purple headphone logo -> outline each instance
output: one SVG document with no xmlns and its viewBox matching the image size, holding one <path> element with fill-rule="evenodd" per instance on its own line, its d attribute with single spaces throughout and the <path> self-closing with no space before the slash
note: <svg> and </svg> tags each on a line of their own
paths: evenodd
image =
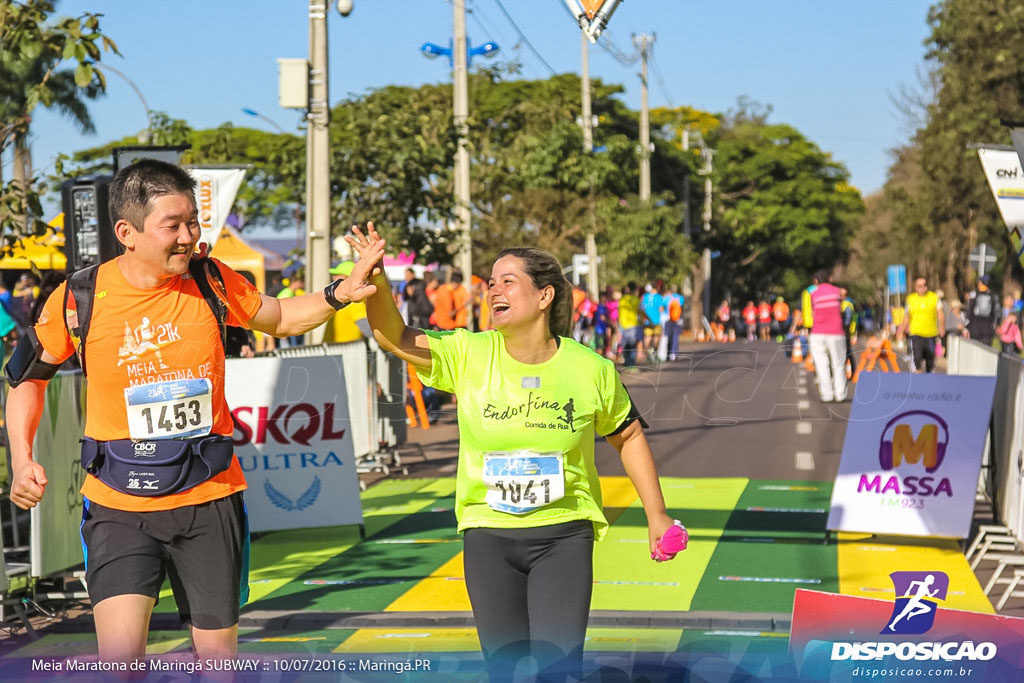
<svg viewBox="0 0 1024 683">
<path fill-rule="evenodd" d="M 879 461 L 883 470 L 892 470 L 903 462 L 916 463 L 923 459 L 927 473 L 933 473 L 940 467 L 945 457 L 949 438 L 948 424 L 938 415 L 926 410 L 915 410 L 901 413 L 887 423 L 881 437 L 879 452 Z M 916 438 L 910 425 L 902 421 L 911 416 L 922 416 L 928 419 L 920 428 Z"/>
</svg>

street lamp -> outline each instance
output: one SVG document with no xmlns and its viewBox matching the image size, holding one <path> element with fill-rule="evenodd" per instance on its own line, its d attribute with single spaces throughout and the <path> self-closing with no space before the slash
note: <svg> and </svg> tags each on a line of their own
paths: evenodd
<svg viewBox="0 0 1024 683">
<path fill-rule="evenodd" d="M 279 133 L 286 134 L 288 133 L 274 120 L 250 108 L 243 107 L 240 111 L 250 116 L 258 118 L 266 122 L 275 128 Z"/>
<path fill-rule="evenodd" d="M 420 51 L 428 58 L 435 58 L 443 56 L 447 57 L 449 62 L 450 67 L 454 67 L 452 41 L 449 41 L 448 47 L 444 47 L 430 42 L 426 42 L 420 47 Z M 472 57 L 482 56 L 491 57 L 495 56 L 500 49 L 499 45 L 493 41 L 489 41 L 475 47 L 470 47 L 467 39 L 467 63 L 471 66 Z"/>
<path fill-rule="evenodd" d="M 117 75 L 128 83 L 140 100 L 144 108 L 147 119 L 147 127 L 144 133 L 139 135 L 139 142 L 143 144 L 148 144 L 152 136 L 153 123 L 152 118 L 151 111 L 145 98 L 140 90 L 132 80 L 119 70 L 105 63 L 95 62 L 93 66 L 102 70 L 108 71 Z"/>
<path fill-rule="evenodd" d="M 464 0 L 453 0 L 453 39 L 447 48 L 428 42 L 421 45 L 421 52 L 430 59 L 447 55 L 453 76 L 453 121 L 458 137 L 454 168 L 454 193 L 455 205 L 454 226 L 458 236 L 458 247 L 457 264 L 467 283 L 471 283 L 473 271 L 472 267 L 470 161 L 467 143 L 468 131 L 466 122 L 468 117 L 468 68 L 473 56 L 494 56 L 500 48 L 493 40 L 472 48 L 466 35 Z"/>
</svg>

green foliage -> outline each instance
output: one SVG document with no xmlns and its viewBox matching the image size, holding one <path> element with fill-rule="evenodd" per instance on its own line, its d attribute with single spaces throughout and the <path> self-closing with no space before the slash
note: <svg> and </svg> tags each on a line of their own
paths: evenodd
<svg viewBox="0 0 1024 683">
<path fill-rule="evenodd" d="M 1001 251 L 1002 278 L 1019 282 L 1024 275 L 1014 253 L 974 150 L 968 148 L 968 143 L 1010 143 L 1009 131 L 999 120 L 1024 120 L 1024 65 L 1014 48 L 1024 40 L 1024 2 L 1020 0 L 943 0 L 932 7 L 927 19 L 932 32 L 926 42 L 928 64 L 934 80 L 934 92 L 924 92 L 919 108 L 924 119 L 909 142 L 896 152 L 877 211 L 869 212 L 857 235 L 883 242 L 879 250 L 892 263 L 906 263 L 910 276 L 925 275 L 934 288 L 943 288 L 951 298 L 974 287 L 974 275 L 967 258 L 971 247 L 983 241 Z M 884 261 L 869 265 L 855 260 L 861 278 L 878 281 L 877 271 L 886 267 Z"/>
<path fill-rule="evenodd" d="M 814 271 L 842 263 L 847 256 L 852 228 L 864 207 L 858 192 L 848 185 L 848 171 L 790 125 L 770 125 L 740 116 L 717 131 L 714 142 L 715 221 L 717 228 L 709 243 L 722 254 L 713 267 L 715 281 L 723 292 L 742 297 L 761 297 L 775 291 L 791 297 L 806 286 Z"/>
<path fill-rule="evenodd" d="M 46 188 L 26 170 L 28 132 L 33 110 L 39 105 L 56 110 L 74 121 L 84 133 L 93 132 L 93 125 L 84 102 L 101 94 L 106 86 L 103 74 L 92 65 L 101 58 L 101 49 L 117 53 L 116 45 L 100 31 L 99 14 L 84 13 L 75 18 L 63 17 L 53 20 L 54 3 L 48 0 L 0 0 L 0 150 L 1 154 L 10 147 L 14 148 L 14 178 L 0 188 L 0 229 L 7 244 L 27 233 L 40 232 L 46 227 L 39 219 L 41 213 L 39 195 Z M 73 66 L 61 68 L 68 61 Z"/>
</svg>

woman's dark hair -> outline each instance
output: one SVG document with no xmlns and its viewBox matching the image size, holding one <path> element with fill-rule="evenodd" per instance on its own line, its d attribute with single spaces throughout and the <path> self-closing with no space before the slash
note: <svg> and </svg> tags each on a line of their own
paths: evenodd
<svg viewBox="0 0 1024 683">
<path fill-rule="evenodd" d="M 523 263 L 523 269 L 530 278 L 534 287 L 539 290 L 551 285 L 554 289 L 554 299 L 550 308 L 549 328 L 553 337 L 571 337 L 572 308 L 572 286 L 563 274 L 561 266 L 557 259 L 547 251 L 532 247 L 510 247 L 502 250 L 497 257 L 499 259 L 505 256 L 514 256 Z"/>
</svg>

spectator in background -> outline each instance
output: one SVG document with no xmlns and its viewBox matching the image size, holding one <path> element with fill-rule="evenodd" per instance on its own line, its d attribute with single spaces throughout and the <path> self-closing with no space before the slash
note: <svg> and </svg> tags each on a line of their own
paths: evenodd
<svg viewBox="0 0 1024 683">
<path fill-rule="evenodd" d="M 761 300 L 758 305 L 758 338 L 763 341 L 768 341 L 771 335 L 772 313 L 772 306 L 765 300 Z"/>
<path fill-rule="evenodd" d="M 963 312 L 963 306 L 960 301 L 954 300 L 949 303 L 949 314 L 946 316 L 945 325 L 946 347 L 949 348 L 949 339 L 953 336 L 964 336 L 967 323 L 967 319 Z"/>
<path fill-rule="evenodd" d="M 742 310 L 742 316 L 746 338 L 748 342 L 756 340 L 758 312 L 757 308 L 752 300 L 748 300 L 747 304 Z"/>
<path fill-rule="evenodd" d="M 1002 352 L 1010 355 L 1019 356 L 1022 346 L 1022 340 L 1019 322 L 1020 307 L 1014 305 L 1003 319 L 998 330 L 998 334 L 1001 344 L 1001 348 Z"/>
<path fill-rule="evenodd" d="M 657 290 L 653 285 L 647 285 L 641 301 L 643 334 L 643 346 L 652 362 L 655 358 L 662 333 L 662 316 L 665 306 L 662 290 L 662 286 L 659 282 Z"/>
<path fill-rule="evenodd" d="M 438 284 L 434 291 L 432 299 L 433 307 L 433 312 L 431 321 L 436 330 L 450 330 L 455 328 L 455 303 L 453 293 L 454 289 L 451 283 Z"/>
<path fill-rule="evenodd" d="M 304 295 L 305 294 L 304 285 L 304 281 L 302 277 L 295 277 L 288 282 L 276 296 L 277 299 L 286 299 Z M 304 335 L 296 335 L 286 338 L 287 345 L 292 347 L 301 346 L 304 341 Z M 282 343 L 286 340 L 282 338 Z"/>
<path fill-rule="evenodd" d="M 982 275 L 978 280 L 977 287 L 968 296 L 967 305 L 965 315 L 967 321 L 966 328 L 966 336 L 986 346 L 991 346 L 999 315 L 998 299 L 994 293 L 989 290 L 990 276 Z"/>
<path fill-rule="evenodd" d="M 0 304 L 4 309 L 10 317 L 12 300 L 12 293 L 0 279 Z"/>
<path fill-rule="evenodd" d="M 783 298 L 784 297 L 778 296 L 772 308 L 773 324 L 773 332 L 779 342 L 783 341 L 783 337 L 788 333 L 789 329 L 790 308 Z"/>
<path fill-rule="evenodd" d="M 406 310 L 408 317 L 408 324 L 412 327 L 423 329 L 430 329 L 430 318 L 433 312 L 433 306 L 427 294 L 425 281 L 415 277 L 406 281 L 403 293 L 403 297 L 406 303 Z"/>
<path fill-rule="evenodd" d="M 371 333 L 367 318 L 365 302 L 359 301 L 350 304 L 335 313 L 327 320 L 324 337 L 324 343 L 346 343 L 370 337 Z M 350 275 L 355 265 L 353 261 L 343 261 L 329 271 L 333 280 L 343 280 Z"/>
<path fill-rule="evenodd" d="M 936 292 L 928 290 L 926 278 L 920 277 L 915 280 L 915 291 L 906 297 L 906 315 L 900 328 L 900 332 L 909 331 L 911 347 L 915 366 L 915 372 L 934 372 L 937 342 L 940 330 L 945 331 L 944 315 Z"/>
<path fill-rule="evenodd" d="M 845 370 L 846 352 L 846 337 L 844 333 L 841 310 L 842 296 L 841 290 L 831 283 L 831 273 L 824 271 L 814 277 L 814 286 L 809 295 L 813 324 L 810 335 L 810 352 L 814 362 L 820 398 L 824 402 L 836 401 L 841 402 L 845 401 L 847 393 L 847 379 Z"/>
<path fill-rule="evenodd" d="M 677 287 L 674 283 L 669 288 L 668 294 L 666 295 L 668 319 L 665 325 L 665 334 L 668 340 L 667 357 L 669 361 L 675 361 L 678 354 L 679 337 L 682 331 L 682 318 L 685 299 L 679 292 Z"/>
<path fill-rule="evenodd" d="M 643 313 L 640 304 L 640 300 L 637 295 L 637 284 L 631 280 L 626 286 L 618 306 L 624 362 L 625 367 L 632 367 L 636 365 L 639 354 L 643 354 L 643 330 L 641 326 Z"/>
<path fill-rule="evenodd" d="M 22 330 L 33 325 L 32 313 L 34 302 L 39 297 L 40 291 L 34 275 L 25 272 L 20 277 L 15 286 L 12 296 L 10 314 Z"/>
<path fill-rule="evenodd" d="M 453 270 L 450 284 L 453 302 L 453 319 L 455 328 L 468 329 L 471 312 L 472 302 L 472 297 L 468 287 L 464 284 L 463 275 L 460 270 Z"/>
</svg>

